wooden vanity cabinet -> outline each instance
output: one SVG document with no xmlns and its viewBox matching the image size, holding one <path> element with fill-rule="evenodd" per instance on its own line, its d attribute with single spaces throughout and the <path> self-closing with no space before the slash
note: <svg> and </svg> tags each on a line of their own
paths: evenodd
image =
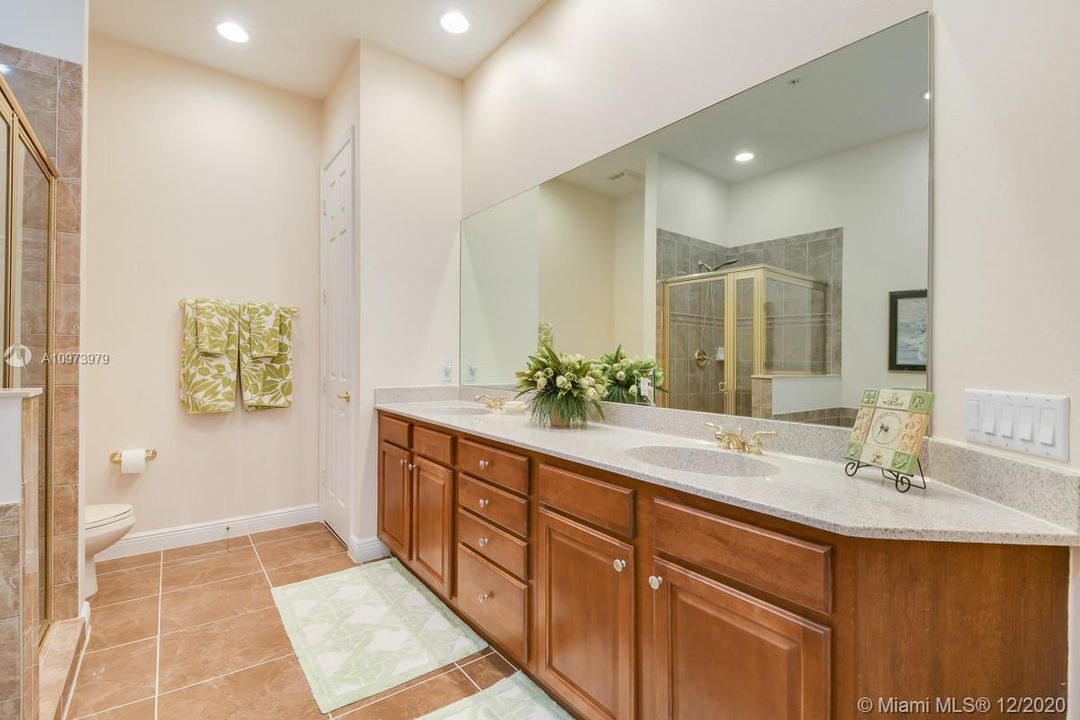
<svg viewBox="0 0 1080 720">
<path fill-rule="evenodd" d="M 407 563 L 411 558 L 411 520 L 412 514 L 411 455 L 408 450 L 383 440 L 380 444 L 379 471 L 378 538 L 387 545 L 395 555 Z"/>
<path fill-rule="evenodd" d="M 766 718 L 773 720 L 825 720 L 829 719 L 830 676 L 830 629 L 682 567 L 654 556 L 648 581 L 651 595 L 651 609 L 652 670 L 648 676 L 656 706 L 648 716 L 657 720 L 676 720 Z"/>
<path fill-rule="evenodd" d="M 841 535 L 486 440 L 380 414 L 379 536 L 405 565 L 565 707 L 584 720 L 676 720 L 723 719 L 858 720 L 858 698 L 1063 696 L 1067 681 L 1069 548 L 865 539 Z"/>
<path fill-rule="evenodd" d="M 438 594 L 446 599 L 450 596 L 453 541 L 454 489 L 454 473 L 449 464 L 453 455 L 453 436 L 413 425 L 391 418 L 381 417 L 379 425 L 380 435 L 378 525 L 378 536 L 404 564 L 408 566 Z"/>
<path fill-rule="evenodd" d="M 417 456 L 413 472 L 412 553 L 411 567 L 443 598 L 449 597 L 451 557 L 453 542 L 453 470 Z"/>
<path fill-rule="evenodd" d="M 590 720 L 632 720 L 635 716 L 635 628 L 634 603 L 635 554 L 633 545 L 564 517 L 549 509 L 541 508 L 538 513 L 537 532 L 537 612 L 539 677 L 570 702 L 581 716 Z"/>
</svg>

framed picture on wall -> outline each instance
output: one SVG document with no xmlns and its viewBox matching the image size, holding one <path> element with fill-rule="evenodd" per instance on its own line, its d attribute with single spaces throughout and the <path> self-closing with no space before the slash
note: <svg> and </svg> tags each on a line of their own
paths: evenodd
<svg viewBox="0 0 1080 720">
<path fill-rule="evenodd" d="M 889 370 L 900 372 L 925 372 L 927 365 L 929 336 L 928 335 L 928 291 L 924 290 L 894 291 L 889 293 Z"/>
</svg>

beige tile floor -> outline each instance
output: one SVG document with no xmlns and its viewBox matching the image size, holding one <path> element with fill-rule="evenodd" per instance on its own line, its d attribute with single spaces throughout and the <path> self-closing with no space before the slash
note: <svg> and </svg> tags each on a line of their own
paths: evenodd
<svg viewBox="0 0 1080 720">
<path fill-rule="evenodd" d="M 345 718 L 352 720 L 411 720 L 484 689 L 512 673 L 514 668 L 490 648 L 383 693 L 325 715 L 319 712 L 272 600 L 270 588 L 353 567 L 339 540 L 319 522 L 253 535 L 99 563 L 99 592 L 91 601 L 91 634 L 67 718 L 104 720 L 304 720 L 308 718 Z"/>
</svg>

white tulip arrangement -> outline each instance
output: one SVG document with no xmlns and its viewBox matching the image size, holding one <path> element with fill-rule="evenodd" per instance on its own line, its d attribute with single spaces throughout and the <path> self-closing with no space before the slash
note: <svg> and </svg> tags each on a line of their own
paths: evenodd
<svg viewBox="0 0 1080 720">
<path fill-rule="evenodd" d="M 612 353 L 604 355 L 595 363 L 602 373 L 609 390 L 603 400 L 628 404 L 651 404 L 651 400 L 640 392 L 642 379 L 647 379 L 654 389 L 663 391 L 664 373 L 653 358 L 628 357 L 620 346 Z"/>
<path fill-rule="evenodd" d="M 590 411 L 603 418 L 603 411 L 600 403 L 608 394 L 608 384 L 596 363 L 579 354 L 558 354 L 548 344 L 542 344 L 536 354 L 529 356 L 527 368 L 516 373 L 518 396 L 530 396 L 528 400 L 533 421 L 542 424 L 549 424 L 554 427 L 582 427 L 587 425 Z"/>
</svg>

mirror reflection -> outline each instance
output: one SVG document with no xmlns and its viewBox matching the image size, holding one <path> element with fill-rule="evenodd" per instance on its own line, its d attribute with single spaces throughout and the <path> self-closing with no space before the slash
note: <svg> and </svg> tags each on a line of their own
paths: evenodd
<svg viewBox="0 0 1080 720">
<path fill-rule="evenodd" d="M 512 388 L 515 373 L 545 335 L 557 351 L 599 357 L 620 347 L 631 356 L 654 357 L 663 371 L 654 402 L 664 407 L 850 426 L 863 387 L 925 388 L 928 351 L 929 103 L 928 20 L 922 15 L 793 70 L 610 153 L 465 220 L 462 229 L 462 384 Z"/>
</svg>

